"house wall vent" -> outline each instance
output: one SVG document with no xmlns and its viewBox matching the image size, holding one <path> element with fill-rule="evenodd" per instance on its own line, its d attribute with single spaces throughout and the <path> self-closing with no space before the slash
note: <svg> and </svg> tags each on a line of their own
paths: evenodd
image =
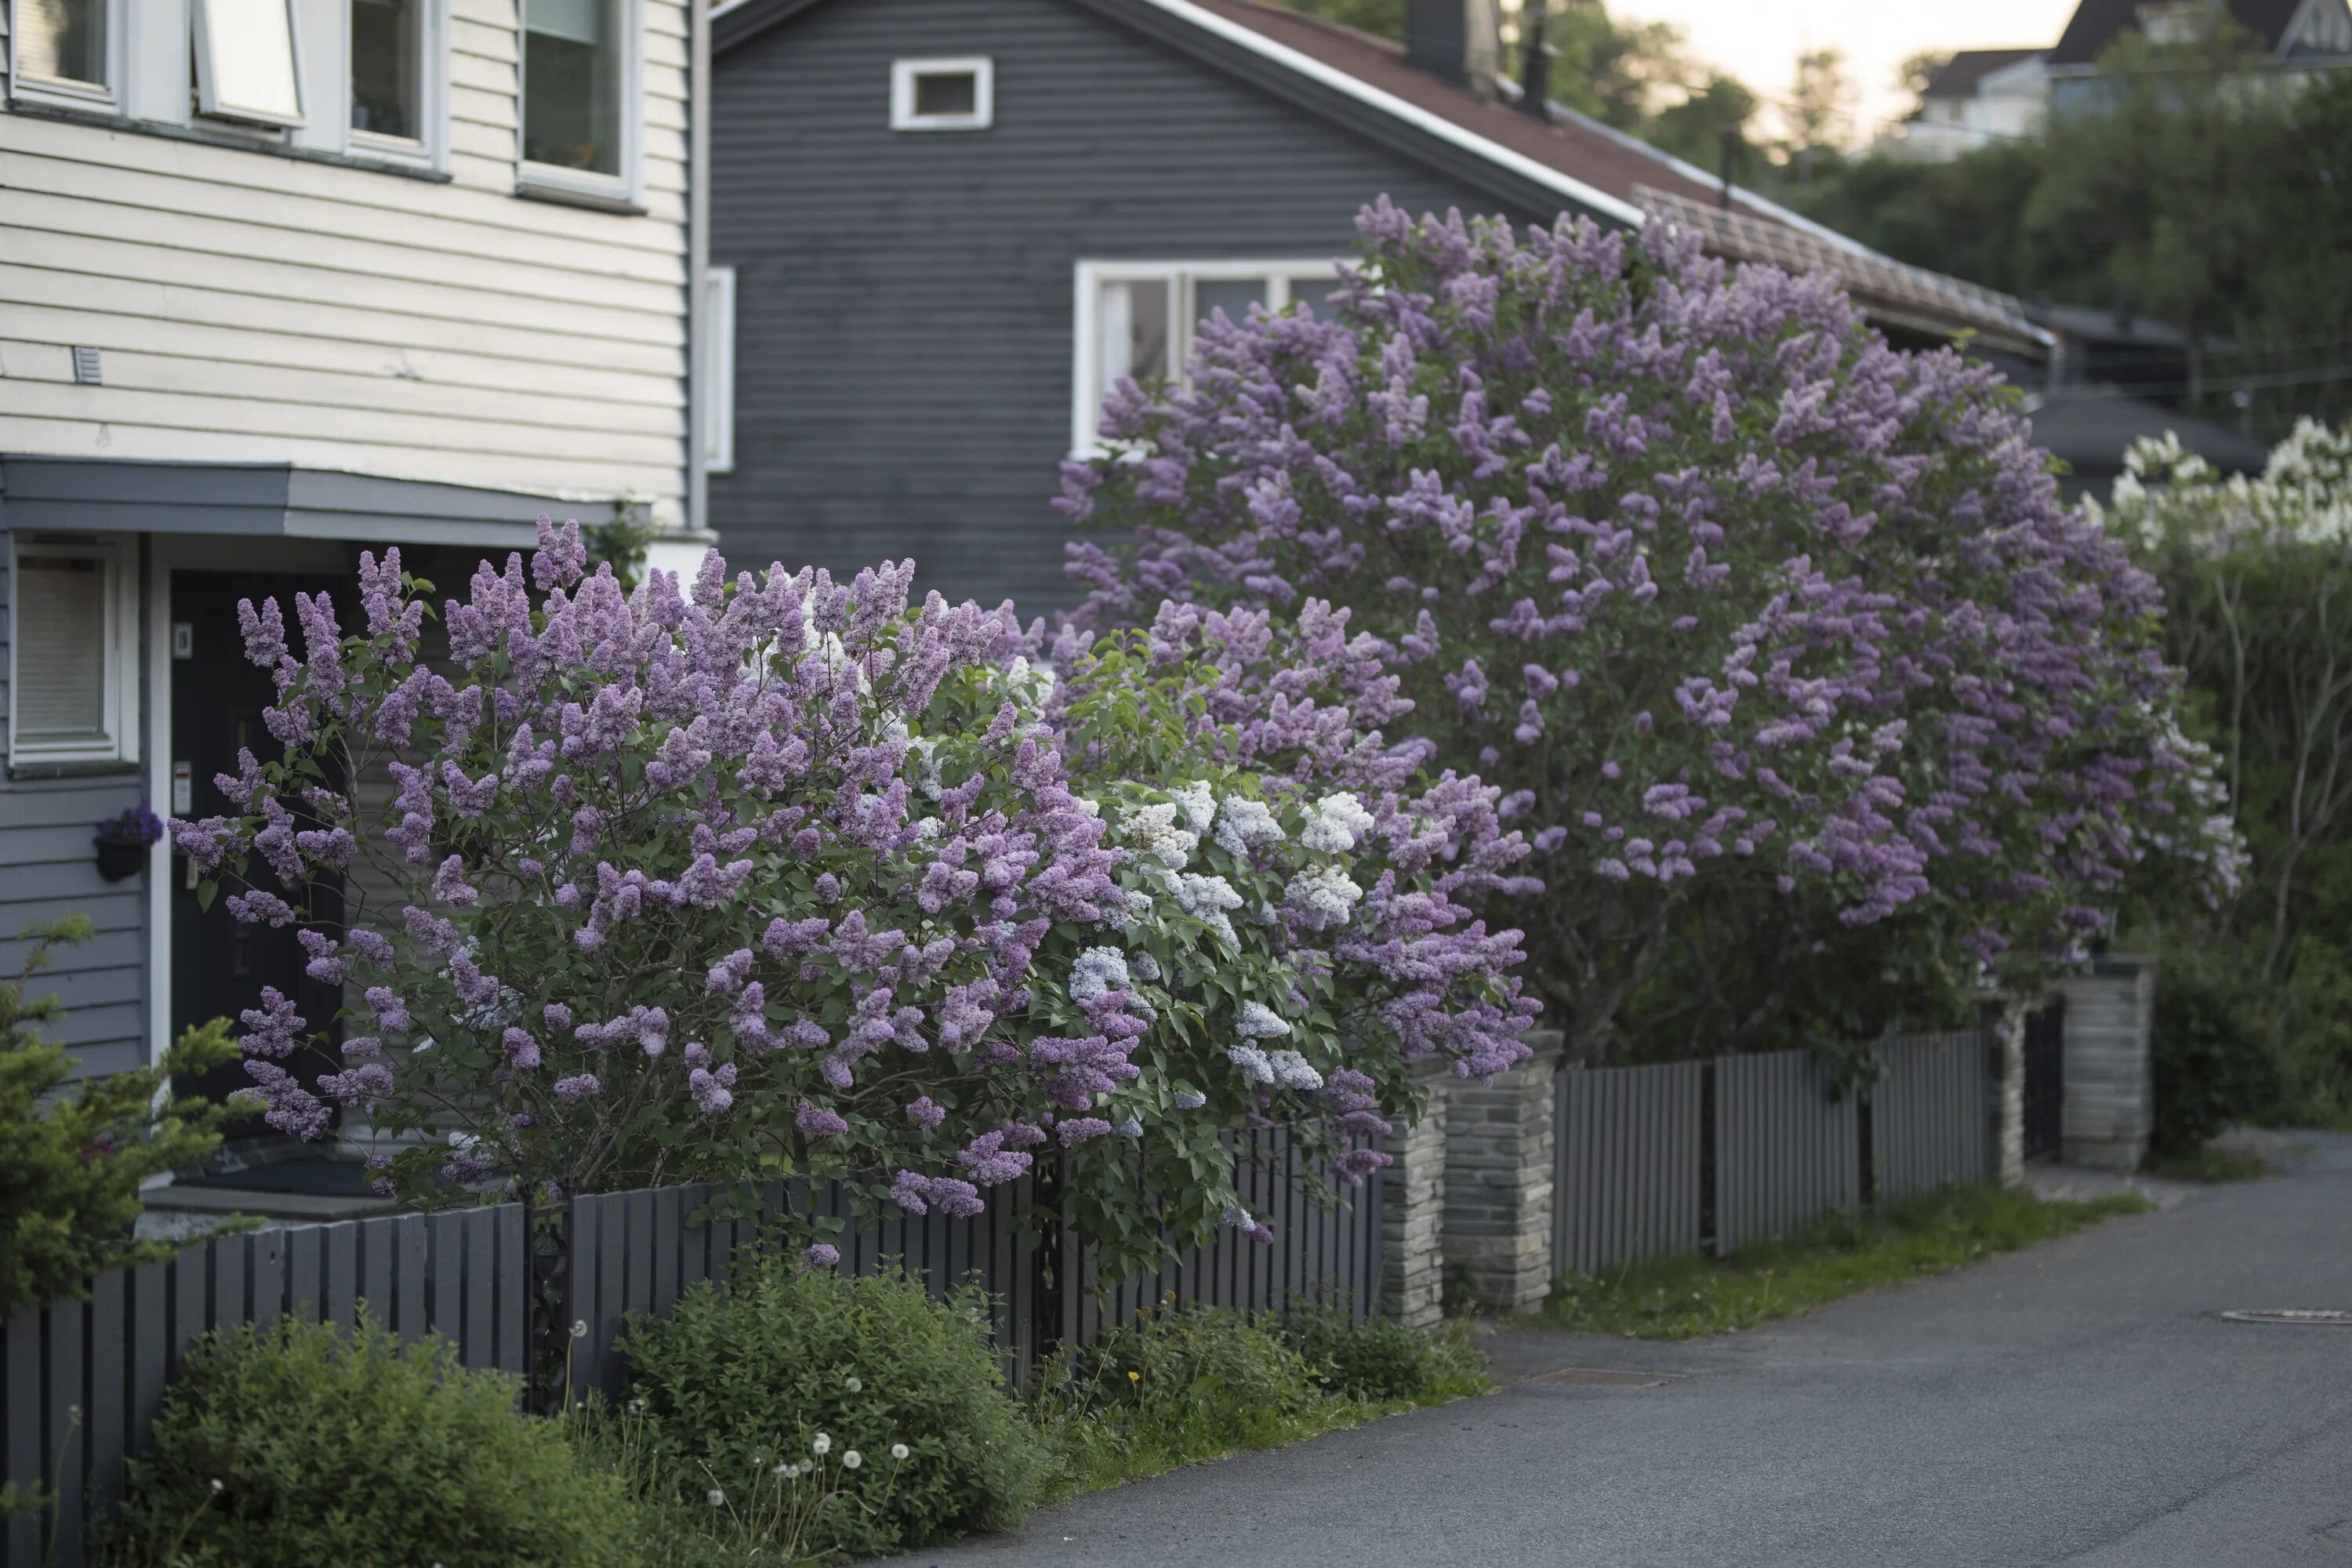
<svg viewBox="0 0 2352 1568">
<path fill-rule="evenodd" d="M 100 351 L 96 347 L 77 345 L 71 349 L 74 380 L 79 384 L 95 385 L 103 384 Z"/>
</svg>

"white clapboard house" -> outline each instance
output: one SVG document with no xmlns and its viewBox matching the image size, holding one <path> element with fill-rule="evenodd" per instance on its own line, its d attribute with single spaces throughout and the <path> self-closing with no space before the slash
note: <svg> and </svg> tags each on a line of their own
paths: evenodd
<svg viewBox="0 0 2352 1568">
<path fill-rule="evenodd" d="M 6 96 L 0 120 L 0 938 L 37 917 L 86 911 L 100 933 L 57 965 L 66 1037 L 89 1072 L 138 1063 L 183 1025 L 247 1006 L 262 984 L 310 992 L 289 935 L 198 917 L 184 859 L 162 843 L 117 880 L 100 872 L 93 825 L 128 806 L 198 815 L 224 808 L 211 778 L 261 733 L 266 679 L 243 661 L 233 613 L 238 596 L 349 586 L 360 551 L 394 543 L 446 589 L 460 585 L 480 553 L 529 546 L 537 516 L 651 519 L 659 565 L 698 557 L 704 441 L 690 439 L 698 389 L 724 377 L 690 328 L 701 286 L 698 157 L 705 22 L 690 0 L 0 0 Z"/>
</svg>

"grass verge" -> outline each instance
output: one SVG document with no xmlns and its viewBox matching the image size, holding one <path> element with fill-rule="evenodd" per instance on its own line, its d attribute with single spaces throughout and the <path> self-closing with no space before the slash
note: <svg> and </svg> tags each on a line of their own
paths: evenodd
<svg viewBox="0 0 2352 1568">
<path fill-rule="evenodd" d="M 1249 1450 L 1276 1447 L 1381 1417 L 1486 1392 L 1492 1387 L 1466 1319 L 1419 1334 L 1392 1323 L 1365 1323 L 1334 1337 L 1314 1319 L 1285 1328 L 1269 1319 L 1176 1308 L 1148 1312 L 1081 1357 L 1044 1368 L 1029 1410 L 1048 1458 L 1043 1505 Z"/>
<path fill-rule="evenodd" d="M 2270 1166 L 2257 1156 L 2209 1144 L 2186 1154 L 2151 1154 L 2142 1164 L 2141 1174 L 2162 1179 L 2204 1184 L 2256 1180 L 2270 1173 Z"/>
<path fill-rule="evenodd" d="M 1717 1262 L 1691 1254 L 1635 1264 L 1602 1280 L 1570 1276 L 1561 1282 L 1542 1312 L 1547 1326 L 1578 1331 L 1679 1341 L 1751 1328 L 1910 1278 L 1948 1272 L 2151 1206 L 2137 1194 L 2119 1194 L 2084 1201 L 2040 1201 L 2028 1193 L 1969 1184 L 1893 1205 L 1882 1213 L 1833 1215 L 1789 1241 L 1757 1246 Z"/>
</svg>

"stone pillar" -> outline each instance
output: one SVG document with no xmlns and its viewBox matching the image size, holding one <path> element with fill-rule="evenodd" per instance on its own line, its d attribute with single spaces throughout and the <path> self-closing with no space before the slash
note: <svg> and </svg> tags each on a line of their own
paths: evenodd
<svg viewBox="0 0 2352 1568">
<path fill-rule="evenodd" d="M 1508 1311 L 1538 1305 L 1552 1288 L 1557 1083 L 1562 1051 L 1561 1036 L 1549 1032 L 1528 1037 L 1537 1053 L 1489 1084 L 1458 1079 L 1447 1084 L 1444 1250 L 1446 1273 L 1465 1279 L 1473 1300 L 1485 1307 Z"/>
<path fill-rule="evenodd" d="M 2065 998 L 2062 1155 L 2065 1164 L 2126 1172 L 2136 1170 L 2145 1156 L 2153 1124 L 2153 1089 L 2150 1040 L 2155 1002 L 2156 960 L 2147 957 L 2111 956 L 2095 959 L 2090 973 L 2060 980 L 2054 989 Z"/>
<path fill-rule="evenodd" d="M 2000 1051 L 2000 1067 L 1998 1137 L 1999 1181 L 2003 1187 L 2021 1189 L 2025 1185 L 2024 1088 L 2025 1064 L 2024 1038 L 2028 1007 L 2023 998 L 2013 996 L 2006 998 L 1990 1013 Z"/>
<path fill-rule="evenodd" d="M 1381 1314 L 1415 1329 L 1433 1327 L 1441 1321 L 1446 1179 L 1445 1152 L 1449 1100 L 1442 1083 L 1432 1087 L 1427 1110 L 1420 1121 L 1383 1141 L 1394 1162 L 1382 1173 Z"/>
</svg>

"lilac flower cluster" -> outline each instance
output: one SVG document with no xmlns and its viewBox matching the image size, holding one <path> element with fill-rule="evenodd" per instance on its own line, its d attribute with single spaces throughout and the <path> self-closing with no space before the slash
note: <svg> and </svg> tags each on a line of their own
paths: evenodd
<svg viewBox="0 0 2352 1568">
<path fill-rule="evenodd" d="M 1719 967 L 1785 931 L 1817 950 L 1887 932 L 1944 953 L 2053 952 L 2096 924 L 2148 822 L 2175 813 L 2199 770 L 2170 721 L 2178 682 L 2152 641 L 2159 594 L 2094 523 L 2069 510 L 1995 374 L 1953 353 L 1891 349 L 1828 280 L 1705 259 L 1693 237 L 1652 225 L 1637 241 L 1570 219 L 1519 236 L 1501 223 L 1411 218 L 1383 201 L 1360 216 L 1366 259 L 1344 273 L 1335 306 L 1206 327 L 1182 383 L 1117 389 L 1102 423 L 1119 457 L 1065 466 L 1063 509 L 1075 522 L 1132 529 L 1131 545 L 1073 544 L 1070 573 L 1090 591 L 1083 625 L 1162 628 L 1264 607 L 1325 621 L 1354 609 L 1353 675 L 1384 723 L 1407 702 L 1433 757 L 1501 784 L 1541 854 L 1546 898 L 1519 879 L 1512 916 L 1531 927 L 1538 984 L 1582 1043 L 1599 1043 L 1643 994 L 1664 1010 L 1718 989 Z M 1343 900 L 1334 884 L 1300 889 L 1296 907 L 1336 918 Z M 1724 1017 L 1769 1016 L 1772 973 Z M 1316 842 L 1341 845 L 1364 827 L 1318 817 Z"/>
<path fill-rule="evenodd" d="M 962 1215 L 1052 1149 L 1086 1215 L 1130 1184 L 1139 1156 L 1204 1226 L 1234 1191 L 1222 1131 L 1263 1116 L 1318 1117 L 1345 1137 L 1367 1136 L 1356 1095 L 1402 1107 L 1410 1058 L 1443 1050 L 1461 1071 L 1494 1073 L 1524 1053 L 1516 933 L 1487 933 L 1454 895 L 1503 883 L 1527 846 L 1503 830 L 1496 793 L 1452 779 L 1411 794 L 1413 770 L 1349 711 L 1402 712 L 1390 679 L 1340 616 L 1316 610 L 1294 633 L 1255 613 L 1171 619 L 1154 665 L 1181 714 L 1223 716 L 1165 736 L 1162 756 L 1200 745 L 1216 783 L 1108 759 L 1085 714 L 1103 671 L 1083 647 L 974 605 L 909 605 L 910 562 L 836 583 L 822 572 L 728 574 L 715 553 L 689 584 L 658 572 L 632 594 L 586 563 L 576 528 L 543 525 L 537 552 L 483 566 L 441 610 L 446 658 L 395 553 L 362 559 L 359 629 L 345 633 L 324 595 L 298 601 L 299 657 L 275 601 L 240 606 L 248 654 L 275 678 L 276 761 L 246 754 L 219 781 L 239 813 L 171 826 L 239 920 L 296 924 L 312 978 L 344 987 L 367 1032 L 342 1042 L 343 1068 L 308 1085 L 279 1066 L 310 1026 L 277 995 L 248 1016 L 247 1071 L 274 1126 L 313 1137 L 340 1102 L 391 1132 L 461 1132 L 437 1153 L 413 1142 L 379 1169 L 383 1187 L 429 1196 L 433 1181 L 546 1183 L 565 1193 L 781 1170 L 896 1173 L 868 1195 L 911 1211 Z M 1361 1041 L 1343 1062 L 1334 1028 L 1292 1037 L 1266 1084 L 1236 1084 L 1218 1047 L 1168 1021 L 1203 1004 L 1218 965 L 1248 977 L 1261 1016 L 1348 1018 Z M 1355 890 L 1337 915 L 1283 906 L 1281 888 L 1302 878 Z M 307 889 L 360 868 L 336 925 L 314 920 Z M 242 885 L 248 857 L 266 861 L 287 897 Z M 319 779 L 388 778 L 390 790 L 363 799 Z"/>
</svg>

